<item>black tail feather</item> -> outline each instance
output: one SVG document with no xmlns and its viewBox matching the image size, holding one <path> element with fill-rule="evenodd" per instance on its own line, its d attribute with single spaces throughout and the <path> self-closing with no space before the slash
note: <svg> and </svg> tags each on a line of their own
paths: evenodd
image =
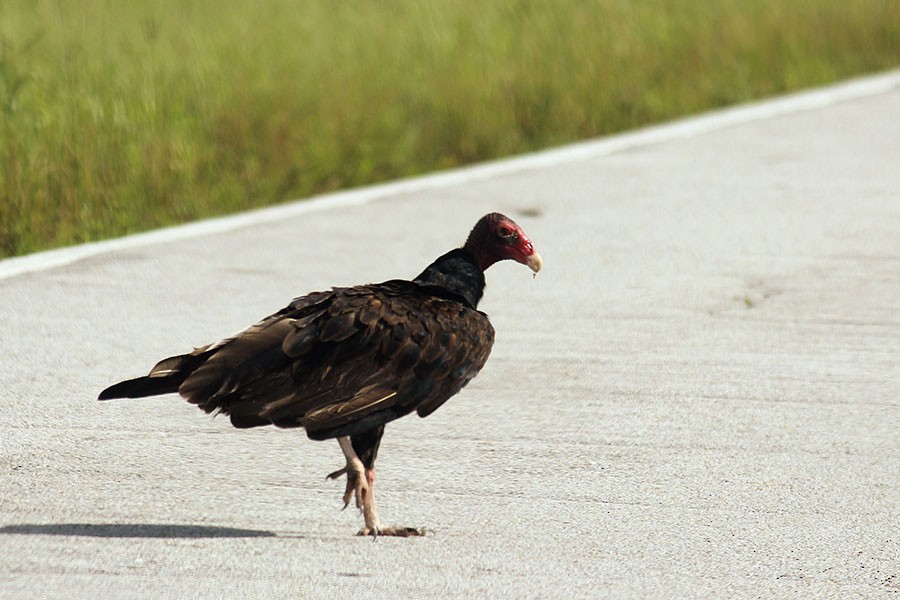
<svg viewBox="0 0 900 600">
<path fill-rule="evenodd" d="M 176 392 L 188 373 L 179 373 L 172 376 L 156 377 L 148 376 L 140 377 L 120 382 L 107 388 L 100 393 L 98 400 L 104 400 L 120 398 L 139 398 Z"/>
<path fill-rule="evenodd" d="M 216 347 L 212 349 L 208 346 L 196 350 L 189 354 L 174 356 L 164 359 L 154 366 L 149 375 L 120 382 L 107 388 L 100 393 L 98 399 L 103 400 L 119 398 L 139 398 L 163 394 L 176 393 L 183 382 L 216 351 Z"/>
</svg>

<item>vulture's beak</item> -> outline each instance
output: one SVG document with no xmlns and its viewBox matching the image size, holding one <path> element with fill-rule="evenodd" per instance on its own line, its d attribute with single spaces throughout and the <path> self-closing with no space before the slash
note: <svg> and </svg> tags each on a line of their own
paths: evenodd
<svg viewBox="0 0 900 600">
<path fill-rule="evenodd" d="M 541 270 L 542 266 L 542 259 L 539 253 L 535 251 L 530 255 L 526 257 L 526 264 L 535 274 Z"/>
</svg>

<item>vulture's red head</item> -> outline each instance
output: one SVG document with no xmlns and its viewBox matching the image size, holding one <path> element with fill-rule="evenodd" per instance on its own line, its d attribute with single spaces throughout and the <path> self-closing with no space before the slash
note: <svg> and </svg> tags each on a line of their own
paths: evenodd
<svg viewBox="0 0 900 600">
<path fill-rule="evenodd" d="M 520 226 L 511 219 L 500 213 L 491 213 L 481 218 L 470 233 L 464 248 L 472 253 L 481 269 L 485 270 L 496 262 L 509 259 L 528 266 L 535 274 L 542 268 L 542 260 L 529 239 Z"/>
</svg>

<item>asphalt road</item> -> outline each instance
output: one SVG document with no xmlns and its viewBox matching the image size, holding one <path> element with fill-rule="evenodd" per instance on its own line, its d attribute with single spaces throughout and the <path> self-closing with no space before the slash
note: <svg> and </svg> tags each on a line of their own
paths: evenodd
<svg viewBox="0 0 900 600">
<path fill-rule="evenodd" d="M 0 262 L 0 437 L 0 598 L 676 598 L 900 598 L 900 71 L 879 77 L 515 160 L 321 198 L 311 202 L 88 247 Z M 468 387 L 428 419 L 408 417 L 388 427 L 379 460 L 378 502 L 384 523 L 428 528 L 431 535 L 416 539 L 356 538 L 360 515 L 340 508 L 341 483 L 324 479 L 343 462 L 336 442 L 309 442 L 302 432 L 265 428 L 240 432 L 173 397 L 98 403 L 95 395 L 109 383 L 143 374 L 160 358 L 224 337 L 313 289 L 416 275 L 432 258 L 461 243 L 477 217 L 493 209 L 511 214 L 529 233 L 546 264 L 536 279 L 521 265 L 502 264 L 490 269 L 483 308 L 493 319 L 498 339 L 485 371 Z"/>
</svg>

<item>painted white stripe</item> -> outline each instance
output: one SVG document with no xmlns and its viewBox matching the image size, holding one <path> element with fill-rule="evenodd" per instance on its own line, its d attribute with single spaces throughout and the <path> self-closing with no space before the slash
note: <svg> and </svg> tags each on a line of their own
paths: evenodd
<svg viewBox="0 0 900 600">
<path fill-rule="evenodd" d="M 881 74 L 852 80 L 826 87 L 733 107 L 621 134 L 511 158 L 497 160 L 428 175 L 334 193 L 223 217 L 199 221 L 114 239 L 68 247 L 0 260 L 0 279 L 61 266 L 100 254 L 225 232 L 248 226 L 290 218 L 318 211 L 365 204 L 381 198 L 402 194 L 458 185 L 523 171 L 589 159 L 641 146 L 690 137 L 732 126 L 799 112 L 823 108 L 842 102 L 889 92 L 900 88 L 900 69 Z"/>
</svg>

